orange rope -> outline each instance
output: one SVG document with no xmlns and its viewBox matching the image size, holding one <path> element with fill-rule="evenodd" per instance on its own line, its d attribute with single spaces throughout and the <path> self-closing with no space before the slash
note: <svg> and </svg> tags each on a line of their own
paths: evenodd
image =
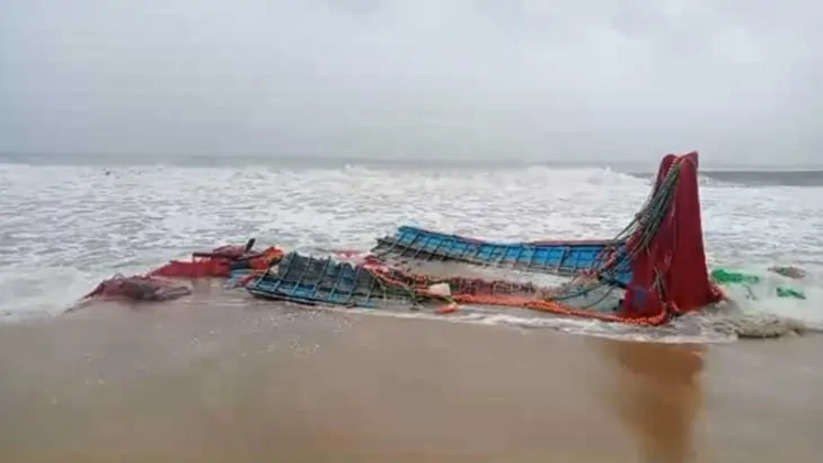
<svg viewBox="0 0 823 463">
<path fill-rule="evenodd" d="M 669 318 L 669 310 L 664 311 L 657 315 L 648 317 L 627 317 L 615 314 L 608 314 L 590 310 L 576 309 L 554 301 L 537 299 L 533 296 L 528 296 L 513 294 L 498 294 L 456 293 L 447 298 L 440 295 L 430 293 L 427 289 L 427 284 L 432 282 L 426 277 L 394 271 L 394 273 L 413 282 L 408 283 L 388 275 L 389 272 L 384 269 L 370 268 L 370 273 L 383 282 L 387 284 L 398 286 L 408 289 L 412 293 L 431 298 L 451 301 L 464 304 L 487 305 L 492 305 L 508 307 L 517 307 L 569 316 L 591 318 L 611 322 L 620 322 L 638 325 L 650 325 L 655 326 L 665 323 Z M 518 285 L 511 285 L 505 289 L 511 291 L 516 291 Z M 535 293 L 539 290 L 534 287 Z"/>
</svg>

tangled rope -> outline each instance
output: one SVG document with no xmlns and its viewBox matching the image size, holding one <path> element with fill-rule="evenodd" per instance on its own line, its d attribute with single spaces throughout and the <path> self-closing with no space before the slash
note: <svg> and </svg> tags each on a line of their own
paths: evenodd
<svg viewBox="0 0 823 463">
<path fill-rule="evenodd" d="M 450 304 L 457 303 L 519 307 L 565 315 L 589 317 L 606 321 L 618 321 L 644 325 L 655 325 L 665 322 L 670 315 L 665 311 L 648 317 L 627 318 L 613 313 L 606 313 L 591 309 L 610 297 L 616 288 L 616 273 L 630 264 L 651 246 L 672 206 L 676 193 L 680 176 L 680 159 L 676 159 L 661 182 L 653 191 L 630 223 L 616 235 L 613 241 L 616 245 L 600 255 L 594 268 L 578 275 L 568 282 L 556 288 L 538 288 L 531 284 L 522 285 L 508 282 L 460 278 L 432 279 L 426 276 L 409 274 L 380 265 L 366 266 L 369 272 L 383 288 L 388 287 L 400 288 L 407 293 L 414 304 L 427 299 L 438 299 Z M 663 272 L 656 267 L 652 287 L 661 295 L 665 294 Z M 570 305 L 571 299 L 584 298 L 598 289 L 604 292 L 593 300 L 576 307 Z M 451 292 L 448 296 L 431 292 L 431 286 L 443 283 L 448 284 Z"/>
</svg>

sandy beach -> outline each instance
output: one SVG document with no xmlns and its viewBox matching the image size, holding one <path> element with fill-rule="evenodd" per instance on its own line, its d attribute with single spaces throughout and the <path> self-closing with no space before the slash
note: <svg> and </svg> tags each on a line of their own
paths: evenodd
<svg viewBox="0 0 823 463">
<path fill-rule="evenodd" d="M 177 303 L 129 306 L 105 302 L 59 318 L 0 325 L 0 461 L 612 461 L 815 461 L 823 450 L 819 427 L 823 421 L 823 378 L 819 357 L 823 338 L 814 335 L 700 346 L 621 342 L 535 329 L 530 330 L 356 314 L 245 300 L 221 300 L 198 294 Z"/>
</svg>

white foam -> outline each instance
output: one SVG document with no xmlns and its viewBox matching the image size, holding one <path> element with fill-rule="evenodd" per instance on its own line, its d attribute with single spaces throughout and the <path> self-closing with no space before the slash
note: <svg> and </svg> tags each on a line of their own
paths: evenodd
<svg viewBox="0 0 823 463">
<path fill-rule="evenodd" d="M 805 325 L 808 329 L 823 330 L 823 287 L 819 274 L 811 273 L 802 279 L 790 279 L 756 266 L 749 266 L 741 270 L 748 274 L 755 275 L 761 280 L 757 283 L 748 285 L 738 284 L 729 284 L 722 287 L 726 294 L 743 314 L 751 315 L 768 314 L 795 321 Z M 777 291 L 779 287 L 787 288 L 799 291 L 806 298 L 786 297 L 780 297 Z"/>
<path fill-rule="evenodd" d="M 736 333 L 725 330 L 715 330 L 710 323 L 699 323 L 697 316 L 689 321 L 661 327 L 635 326 L 581 318 L 573 318 L 541 314 L 531 314 L 526 311 L 520 314 L 499 312 L 502 310 L 512 312 L 511 308 L 479 310 L 473 307 L 463 307 L 455 314 L 443 315 L 422 311 L 384 310 L 357 308 L 346 308 L 327 306 L 313 306 L 311 310 L 334 311 L 406 319 L 432 320 L 451 323 L 463 323 L 492 326 L 505 326 L 520 329 L 549 329 L 571 334 L 578 334 L 612 339 L 674 344 L 691 343 L 727 343 L 737 339 Z"/>
</svg>

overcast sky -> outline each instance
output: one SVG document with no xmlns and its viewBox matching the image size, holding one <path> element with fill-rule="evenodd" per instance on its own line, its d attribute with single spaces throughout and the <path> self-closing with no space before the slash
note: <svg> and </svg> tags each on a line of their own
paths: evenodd
<svg viewBox="0 0 823 463">
<path fill-rule="evenodd" d="M 259 1 L 255 0 L 73 1 L 4 0 L 0 17 L 0 152 L 145 154 L 469 158 L 565 160 L 653 160 L 664 152 L 698 149 L 708 161 L 751 163 L 823 163 L 822 4 L 809 0 L 635 0 L 631 1 L 433 0 Z"/>
</svg>

